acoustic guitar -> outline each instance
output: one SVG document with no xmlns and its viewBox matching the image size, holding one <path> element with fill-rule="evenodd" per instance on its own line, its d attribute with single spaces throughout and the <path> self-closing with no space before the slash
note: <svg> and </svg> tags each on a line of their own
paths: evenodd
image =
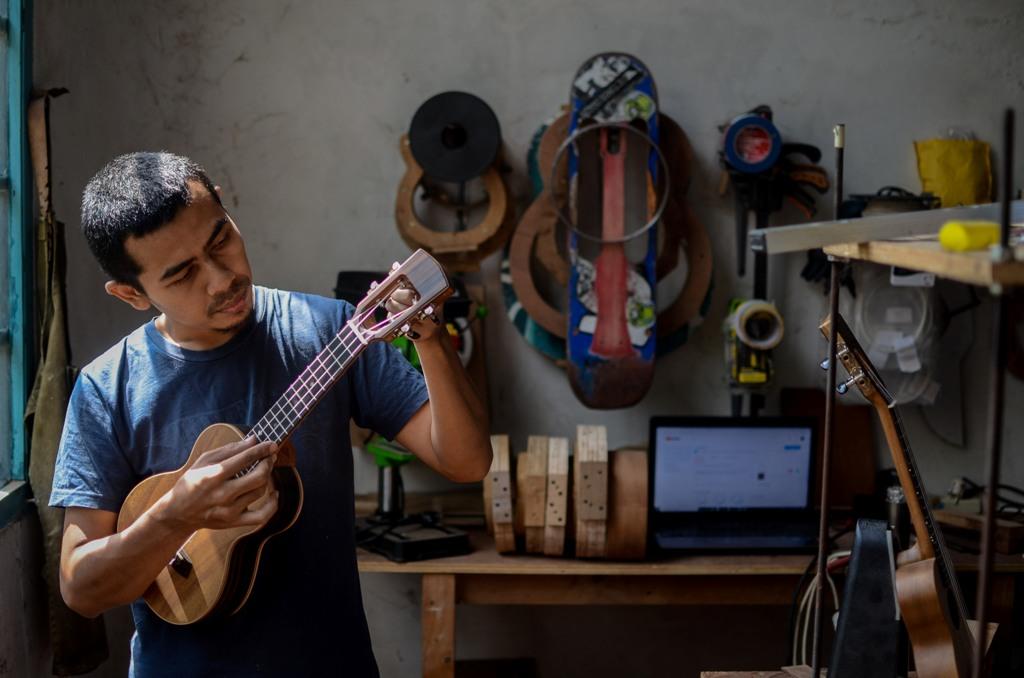
<svg viewBox="0 0 1024 678">
<path fill-rule="evenodd" d="M 204 452 L 248 437 L 279 443 L 278 457 L 272 473 L 272 486 L 279 491 L 277 512 L 262 525 L 223 529 L 201 529 L 191 535 L 142 596 L 154 613 L 171 624 L 187 625 L 216 614 L 231 614 L 239 610 L 250 596 L 263 547 L 269 538 L 286 530 L 296 521 L 302 506 L 303 488 L 295 464 L 295 450 L 288 442 L 292 433 L 372 341 L 389 341 L 408 332 L 413 321 L 433 316 L 434 310 L 452 291 L 442 266 L 422 249 L 417 251 L 401 264 L 395 263 L 385 281 L 371 285 L 370 292 L 358 305 L 346 325 L 312 361 L 247 434 L 232 424 L 217 423 L 206 428 L 198 437 L 185 464 L 176 470 L 151 476 L 137 485 L 128 495 L 118 515 L 117 531 L 127 528 L 168 491 Z M 399 313 L 389 314 L 383 305 L 398 288 L 414 289 L 416 302 Z M 240 473 L 250 472 L 256 464 Z"/>
<path fill-rule="evenodd" d="M 976 639 L 966 615 L 966 608 L 942 534 L 937 528 L 926 492 L 893 398 L 851 330 L 841 316 L 837 315 L 835 322 L 837 333 L 837 357 L 849 374 L 849 380 L 838 387 L 841 394 L 854 384 L 873 406 L 880 420 L 908 506 L 917 544 L 898 555 L 895 583 L 898 602 L 912 645 L 917 674 L 923 678 L 970 678 Z M 828 339 L 830 323 L 827 318 L 820 326 L 821 333 Z M 990 625 L 990 637 L 995 625 Z"/>
</svg>

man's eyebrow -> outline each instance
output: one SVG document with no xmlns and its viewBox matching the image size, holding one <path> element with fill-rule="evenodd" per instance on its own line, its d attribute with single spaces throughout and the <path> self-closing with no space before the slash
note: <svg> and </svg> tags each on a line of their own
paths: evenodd
<svg viewBox="0 0 1024 678">
<path fill-rule="evenodd" d="M 195 256 L 191 258 L 167 268 L 161 276 L 160 281 L 162 282 L 172 277 L 183 270 L 195 260 Z M 226 218 L 221 218 L 216 223 L 210 236 L 204 245 L 204 249 L 210 247 L 222 230 L 228 223 Z"/>
</svg>

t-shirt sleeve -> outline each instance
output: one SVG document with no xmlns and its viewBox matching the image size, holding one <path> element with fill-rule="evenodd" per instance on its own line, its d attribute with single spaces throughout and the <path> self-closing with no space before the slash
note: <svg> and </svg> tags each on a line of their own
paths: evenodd
<svg viewBox="0 0 1024 678">
<path fill-rule="evenodd" d="M 391 440 L 399 433 L 412 416 L 427 402 L 429 398 L 423 377 L 396 348 L 387 343 L 376 342 L 370 344 L 353 366 L 351 373 L 351 383 L 353 391 L 352 412 L 353 418 L 359 426 L 370 429 Z"/>
<path fill-rule="evenodd" d="M 83 372 L 76 381 L 70 399 L 56 461 L 50 506 L 93 508 L 116 512 L 135 483 L 135 475 L 123 453 L 116 432 L 116 425 L 109 404 L 98 385 L 88 374 Z"/>
</svg>

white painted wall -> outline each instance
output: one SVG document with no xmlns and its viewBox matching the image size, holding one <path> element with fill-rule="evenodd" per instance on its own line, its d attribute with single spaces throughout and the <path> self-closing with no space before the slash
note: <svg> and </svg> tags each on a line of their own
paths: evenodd
<svg viewBox="0 0 1024 678">
<path fill-rule="evenodd" d="M 936 135 L 955 124 L 998 146 L 1000 113 L 1006 105 L 1022 106 L 1024 8 L 1014 0 L 818 2 L 591 1 L 423 2 L 390 0 L 337 2 L 199 1 L 173 2 L 36 0 L 36 86 L 69 88 L 71 93 L 53 105 L 52 132 L 56 212 L 69 226 L 69 291 L 75 360 L 83 364 L 146 318 L 102 294 L 103 279 L 77 231 L 79 195 L 87 179 L 112 156 L 134 149 L 168 149 L 194 157 L 224 186 L 227 203 L 245 235 L 259 283 L 330 295 L 338 269 L 382 267 L 407 252 L 393 225 L 395 189 L 404 169 L 396 145 L 418 104 L 439 91 L 464 88 L 486 99 L 500 119 L 518 193 L 525 194 L 524 156 L 531 134 L 565 102 L 571 74 L 584 59 L 599 51 L 624 50 L 642 57 L 658 80 L 661 105 L 688 133 L 698 154 L 691 199 L 711 234 L 716 259 L 714 311 L 688 346 L 660 362 L 653 389 L 638 407 L 615 412 L 587 411 L 574 400 L 563 373 L 526 346 L 503 316 L 494 260 L 483 271 L 492 311 L 487 321 L 493 429 L 511 433 L 518 448 L 529 433 L 570 435 L 577 423 L 605 423 L 613 446 L 644 441 L 649 414 L 726 414 L 720 326 L 728 298 L 749 293 L 750 280 L 735 279 L 731 198 L 718 197 L 717 125 L 759 103 L 771 104 L 784 135 L 829 149 L 833 123 L 847 123 L 846 191 L 871 192 L 888 183 L 919 189 L 911 141 Z M 459 657 L 535 654 L 550 675 L 622 675 L 640 647 L 656 666 L 702 668 L 778 663 L 779 654 L 740 653 L 708 632 L 709 628 L 745 630 L 784 623 L 784 613 L 714 610 L 710 623 L 698 624 L 696 610 L 459 609 Z M 988 358 L 988 312 L 977 313 L 978 339 L 967 363 L 968 450 L 939 443 L 913 410 L 904 414 L 927 484 L 938 491 L 957 473 L 982 478 Z M 824 384 L 817 364 L 825 348 L 815 328 L 826 307 L 820 290 L 797 278 L 803 255 L 772 260 L 772 293 L 786 313 L 788 338 L 777 356 L 780 386 Z M 378 658 L 384 675 L 413 675 L 418 669 L 418 585 L 414 579 L 377 575 L 362 580 Z M 1020 451 L 1022 383 L 1009 380 L 1005 476 L 1024 481 Z M 362 454 L 357 459 L 357 491 L 372 490 L 376 472 Z M 412 489 L 444 485 L 421 469 L 411 469 L 406 480 Z M 667 651 L 644 638 L 662 640 L 678 649 Z M 571 630 L 592 634 L 596 642 L 583 642 Z"/>
</svg>

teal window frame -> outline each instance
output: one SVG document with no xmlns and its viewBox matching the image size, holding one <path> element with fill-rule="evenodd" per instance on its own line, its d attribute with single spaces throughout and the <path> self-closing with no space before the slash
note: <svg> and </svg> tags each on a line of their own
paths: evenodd
<svg viewBox="0 0 1024 678">
<path fill-rule="evenodd" d="M 0 18 L 0 29 L 5 33 L 7 58 L 6 63 L 7 104 L 8 177 L 1 177 L 3 198 L 0 207 L 8 210 L 8 236 L 7 240 L 9 317 L 0 321 L 7 326 L 2 339 L 10 342 L 10 385 L 7 401 L 10 419 L 9 440 L 0 442 L 0 449 L 10 453 L 9 473 L 0 476 L 0 528 L 17 518 L 27 503 L 30 494 L 26 482 L 29 452 L 27 434 L 23 424 L 26 404 L 31 387 L 34 363 L 34 335 L 31 318 L 33 289 L 33 225 L 32 176 L 27 130 L 27 107 L 31 91 L 32 0 L 8 0 L 7 16 Z"/>
</svg>

